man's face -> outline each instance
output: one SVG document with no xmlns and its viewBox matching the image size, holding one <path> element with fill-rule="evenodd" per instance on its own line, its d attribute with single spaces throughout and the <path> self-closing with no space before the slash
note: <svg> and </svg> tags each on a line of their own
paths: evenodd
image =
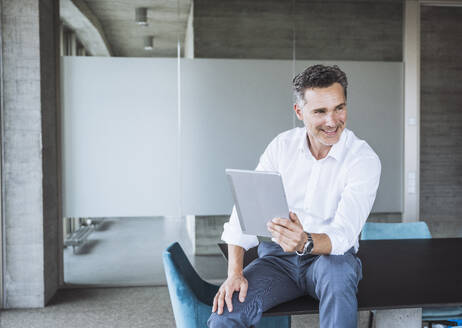
<svg viewBox="0 0 462 328">
<path fill-rule="evenodd" d="M 301 108 L 297 103 L 294 107 L 297 117 L 304 122 L 307 132 L 310 137 L 310 141 L 326 146 L 331 146 L 339 141 L 341 134 L 345 127 L 347 116 L 346 102 L 343 88 L 339 83 L 335 83 L 327 88 L 318 88 L 306 89 L 304 96 L 305 104 Z"/>
</svg>

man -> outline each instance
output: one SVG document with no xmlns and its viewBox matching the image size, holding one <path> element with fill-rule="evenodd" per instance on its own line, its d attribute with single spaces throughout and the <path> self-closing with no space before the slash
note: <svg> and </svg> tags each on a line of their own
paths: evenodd
<svg viewBox="0 0 462 328">
<path fill-rule="evenodd" d="M 268 229 L 272 235 L 272 242 L 261 242 L 258 249 L 259 258 L 255 260 L 243 270 L 243 257 L 244 251 L 258 244 L 258 237 L 242 234 L 235 209 L 225 226 L 222 238 L 229 246 L 228 278 L 221 286 L 214 299 L 212 313 L 208 323 L 209 327 L 249 327 L 257 324 L 263 312 L 280 303 L 308 294 L 320 301 L 320 327 L 357 327 L 357 286 L 362 276 L 361 262 L 356 255 L 359 246 L 358 237 L 373 205 L 380 178 L 381 167 L 379 158 L 366 142 L 356 137 L 353 132 L 345 128 L 347 117 L 347 79 L 345 73 L 336 66 L 315 65 L 308 68 L 293 79 L 293 84 L 296 101 L 294 108 L 297 118 L 303 121 L 305 128 L 297 128 L 281 133 L 268 146 L 260 159 L 257 170 L 277 171 L 281 174 L 290 211 L 289 220 L 285 218 L 275 218 L 268 222 Z"/>
</svg>

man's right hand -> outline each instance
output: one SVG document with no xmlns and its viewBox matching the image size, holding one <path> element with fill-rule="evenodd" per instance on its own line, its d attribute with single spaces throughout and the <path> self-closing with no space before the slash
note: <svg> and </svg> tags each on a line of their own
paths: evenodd
<svg viewBox="0 0 462 328">
<path fill-rule="evenodd" d="M 244 303 L 247 292 L 248 286 L 248 282 L 243 274 L 237 274 L 229 276 L 223 283 L 214 298 L 212 312 L 216 311 L 220 316 L 223 312 L 224 304 L 226 303 L 229 312 L 232 312 L 233 309 L 232 304 L 232 296 L 234 292 L 239 292 L 239 301 Z"/>
</svg>

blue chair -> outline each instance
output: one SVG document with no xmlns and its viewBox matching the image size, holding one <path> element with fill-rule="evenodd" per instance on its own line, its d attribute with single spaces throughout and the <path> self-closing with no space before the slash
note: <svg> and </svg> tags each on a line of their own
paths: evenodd
<svg viewBox="0 0 462 328">
<path fill-rule="evenodd" d="M 392 239 L 431 239 L 431 234 L 426 223 L 422 221 L 417 222 L 395 223 L 380 223 L 366 222 L 363 228 L 361 235 L 361 240 L 369 240 Z"/>
<path fill-rule="evenodd" d="M 179 243 L 175 242 L 163 252 L 163 262 L 171 301 L 177 328 L 202 328 L 207 326 L 206 323 L 211 313 L 214 296 L 218 290 L 219 286 L 211 284 L 201 279 L 190 263 Z M 280 316 L 276 317 L 263 317 L 256 328 L 289 328 L 291 324 L 291 320 L 290 316 Z"/>
<path fill-rule="evenodd" d="M 433 238 L 426 223 L 422 221 L 417 222 L 389 223 L 366 223 L 363 228 L 361 235 L 361 240 L 395 239 L 428 239 Z M 430 328 L 433 323 L 441 323 L 447 325 L 456 326 L 458 323 L 452 323 L 448 320 L 462 318 L 462 307 L 449 307 L 445 308 L 422 308 L 422 320 L 429 323 Z"/>
</svg>

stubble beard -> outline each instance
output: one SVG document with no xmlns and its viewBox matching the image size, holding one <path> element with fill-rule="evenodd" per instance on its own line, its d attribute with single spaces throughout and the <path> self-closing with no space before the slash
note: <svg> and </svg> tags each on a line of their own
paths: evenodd
<svg viewBox="0 0 462 328">
<path fill-rule="evenodd" d="M 321 136 L 324 132 L 323 133 L 323 129 L 315 129 L 320 132 L 317 134 L 313 134 L 309 128 L 307 126 L 306 129 L 307 133 L 309 137 L 311 137 L 321 144 L 325 146 L 332 146 L 337 143 L 340 139 L 341 135 L 343 132 L 345 125 L 346 124 L 340 124 L 342 125 L 337 125 L 336 128 L 338 135 L 338 139 L 334 142 L 329 143 L 329 142 L 324 141 L 322 137 Z M 342 129 L 343 130 L 339 132 L 340 129 Z"/>
</svg>

